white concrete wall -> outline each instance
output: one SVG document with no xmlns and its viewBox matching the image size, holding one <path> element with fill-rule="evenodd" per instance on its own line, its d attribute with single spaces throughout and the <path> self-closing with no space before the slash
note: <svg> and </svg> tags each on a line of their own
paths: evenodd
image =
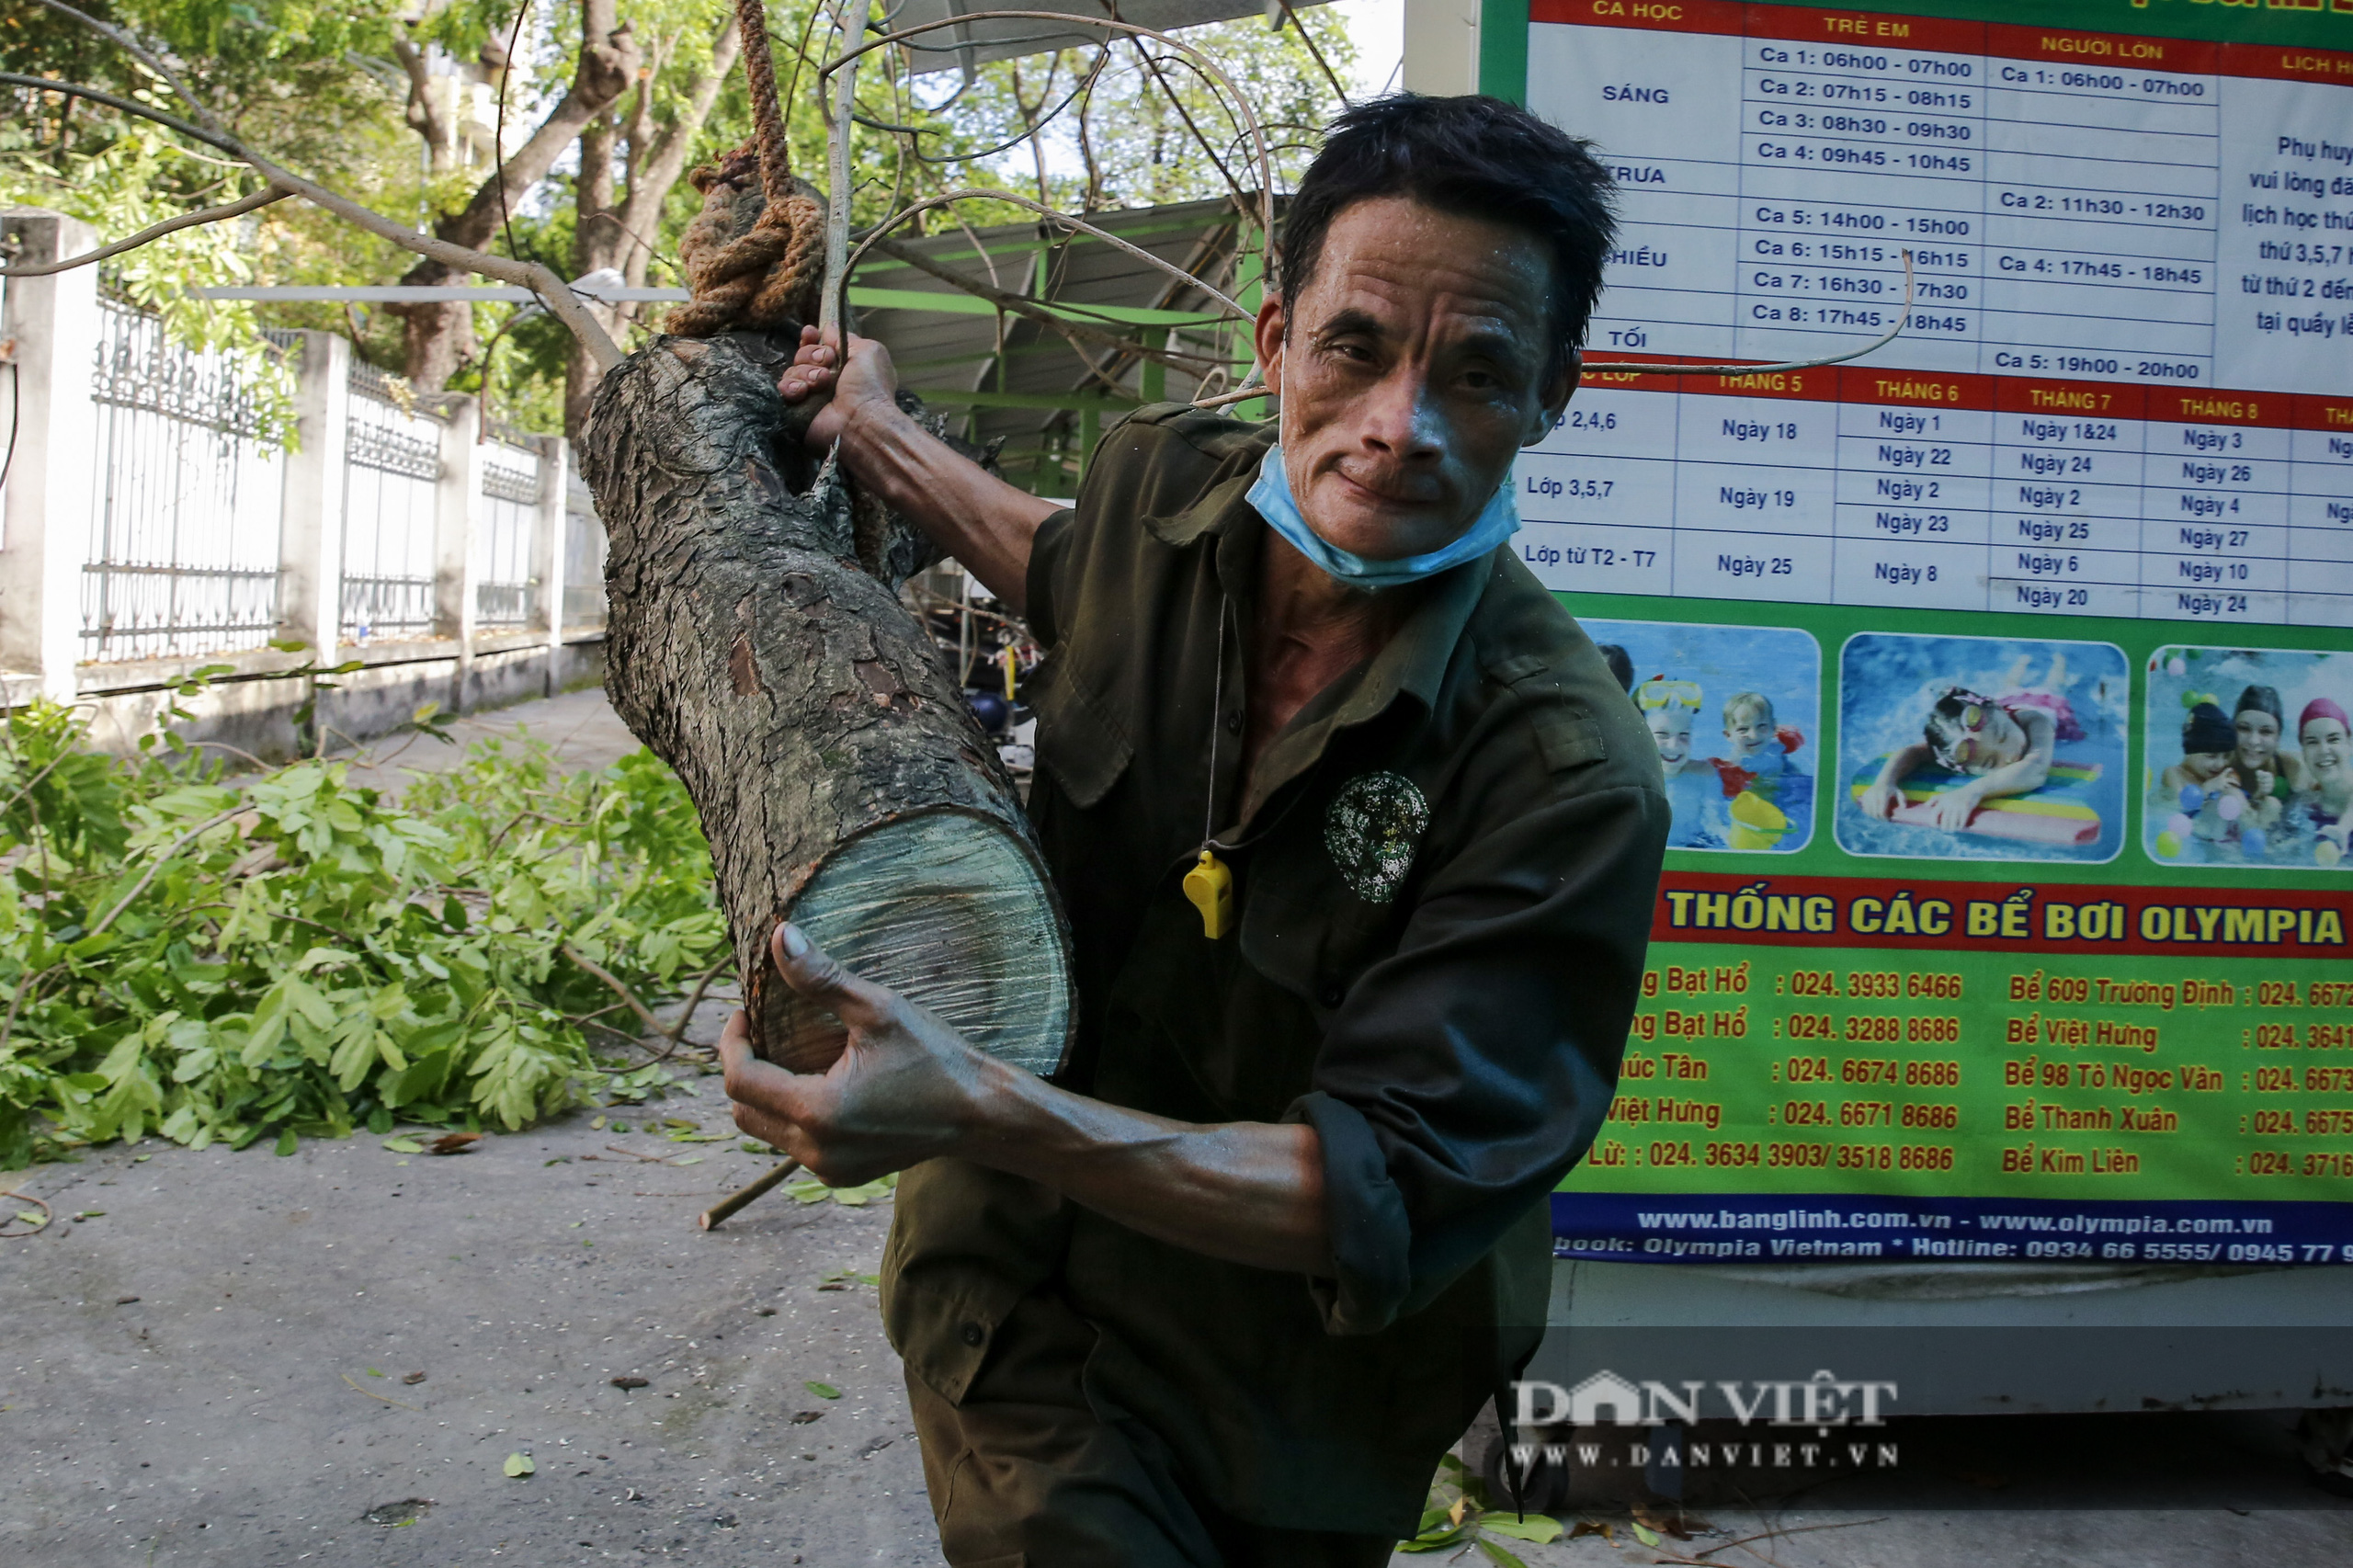
<svg viewBox="0 0 2353 1568">
<path fill-rule="evenodd" d="M 127 748 L 155 727 L 194 669 L 229 665 L 199 697 L 176 699 L 195 719 L 180 728 L 188 740 L 217 740 L 270 758 L 318 744 L 319 729 L 298 734 L 294 715 L 317 690 L 316 720 L 332 748 L 404 725 L 423 703 L 461 712 L 544 696 L 602 680 L 602 621 L 565 626 L 566 562 L 599 553 L 576 548 L 567 533 L 598 525 L 565 505 L 573 466 L 566 442 L 550 438 L 540 448 L 541 498 L 533 518 L 530 562 L 536 613 L 528 628 L 478 629 L 472 540 L 488 524 L 479 413 L 472 398 L 456 398 L 441 431 L 433 552 L 437 621 L 430 635 L 348 642 L 355 629 L 340 626 L 351 364 L 349 344 L 330 333 L 304 333 L 296 396 L 297 442 L 284 466 L 276 644 L 161 658 L 85 660 L 81 602 L 97 451 L 89 371 L 100 335 L 96 268 L 82 267 L 46 278 L 12 278 L 0 300 L 0 343 L 12 342 L 17 446 L 0 497 L 0 709 L 41 697 L 92 706 L 98 744 Z M 18 260 L 37 262 L 81 253 L 97 243 L 85 225 L 44 210 L 0 211 L 0 231 L 18 241 Z M 334 677 L 295 673 L 355 660 L 364 667 Z"/>
</svg>

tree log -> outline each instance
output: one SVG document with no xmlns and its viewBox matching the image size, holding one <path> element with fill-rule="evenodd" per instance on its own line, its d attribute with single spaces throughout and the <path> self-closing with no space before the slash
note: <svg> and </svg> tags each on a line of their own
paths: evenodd
<svg viewBox="0 0 2353 1568">
<path fill-rule="evenodd" d="M 585 427 L 580 461 L 608 533 L 608 691 L 630 729 L 678 773 L 702 817 L 743 981 L 754 1051 L 791 1071 L 822 1071 L 844 1046 L 837 1022 L 797 999 L 775 974 L 767 946 L 778 920 L 790 918 L 848 968 L 928 1007 L 989 1053 L 1041 1074 L 1060 1062 L 1075 1020 L 1066 926 L 1017 792 L 923 624 L 897 600 L 896 587 L 926 557 L 920 538 L 904 521 L 858 500 L 831 462 L 812 472 L 774 384 L 791 346 L 762 335 L 730 334 L 706 339 L 661 337 L 606 377 Z"/>
</svg>

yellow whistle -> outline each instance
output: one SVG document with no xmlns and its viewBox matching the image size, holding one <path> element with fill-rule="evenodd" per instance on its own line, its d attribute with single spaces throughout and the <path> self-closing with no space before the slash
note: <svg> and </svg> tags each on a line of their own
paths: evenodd
<svg viewBox="0 0 2353 1568">
<path fill-rule="evenodd" d="M 1184 895 L 1201 913 L 1205 937 L 1214 940 L 1223 937 L 1232 924 L 1233 912 L 1233 877 L 1229 869 L 1210 851 L 1204 848 L 1196 866 L 1185 875 L 1182 884 Z"/>
</svg>

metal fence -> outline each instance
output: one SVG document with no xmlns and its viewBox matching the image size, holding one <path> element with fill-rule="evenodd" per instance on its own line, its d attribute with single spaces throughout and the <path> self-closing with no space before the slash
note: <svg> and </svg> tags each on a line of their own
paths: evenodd
<svg viewBox="0 0 2353 1568">
<path fill-rule="evenodd" d="M 500 438 L 492 439 L 483 467 L 483 521 L 470 543 L 475 554 L 472 571 L 476 584 L 475 622 L 483 629 L 517 629 L 530 624 L 536 585 L 531 568 L 532 541 L 541 487 L 541 460 L 537 450 Z"/>
<path fill-rule="evenodd" d="M 278 606 L 284 452 L 271 427 L 273 391 L 237 361 L 215 351 L 194 351 L 166 341 L 160 319 L 117 301 L 102 300 L 90 391 L 97 427 L 88 540 L 83 576 L 81 633 L 85 659 L 110 660 L 209 653 L 259 646 L 274 635 Z"/>
<path fill-rule="evenodd" d="M 587 487 L 575 479 L 567 486 L 564 588 L 561 624 L 563 629 L 600 629 L 606 626 L 608 612 L 605 584 L 606 533 Z"/>
<path fill-rule="evenodd" d="M 404 397 L 404 385 L 369 366 L 355 362 L 348 381 L 339 623 L 347 641 L 361 644 L 377 638 L 431 635 L 436 624 L 437 489 L 441 474 L 442 423 Z"/>
</svg>

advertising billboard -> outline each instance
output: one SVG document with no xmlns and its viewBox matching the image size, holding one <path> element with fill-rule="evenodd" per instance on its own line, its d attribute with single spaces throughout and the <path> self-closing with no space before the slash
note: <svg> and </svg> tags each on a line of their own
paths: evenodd
<svg viewBox="0 0 2353 1568">
<path fill-rule="evenodd" d="M 1522 556 L 1618 661 L 1660 753 L 1675 816 L 1643 998 L 1608 1124 L 1553 1201 L 1563 1256 L 1674 1262 L 1836 1257 L 2296 1264 L 2353 1261 L 2353 0 L 2231 6 L 2156 0 L 2047 5 L 1949 0 L 1857 10 L 1702 0 L 1538 0 L 1524 17 L 1488 6 L 1483 84 L 1595 142 L 1620 182 L 1622 222 L 1587 358 L 1660 365 L 1801 361 L 1904 331 L 1860 362 L 1745 375 L 1595 374 L 1518 472 Z"/>
</svg>

